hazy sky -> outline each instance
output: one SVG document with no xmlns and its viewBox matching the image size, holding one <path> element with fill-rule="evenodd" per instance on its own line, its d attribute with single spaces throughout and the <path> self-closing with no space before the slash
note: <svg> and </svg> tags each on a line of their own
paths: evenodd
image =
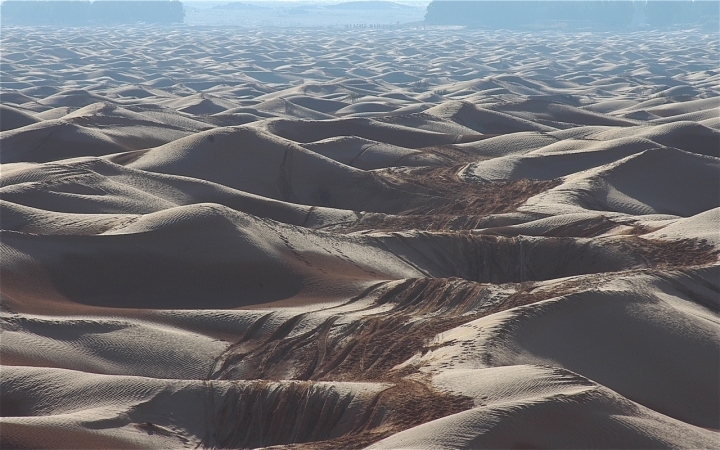
<svg viewBox="0 0 720 450">
<path fill-rule="evenodd" d="M 207 3 L 207 2 L 220 4 L 233 3 L 264 3 L 268 2 L 272 3 L 285 2 L 318 3 L 323 3 L 332 4 L 361 1 L 371 1 L 375 2 L 380 1 L 384 1 L 403 4 L 429 4 L 433 0 L 188 0 L 190 1 L 178 0 L 184 3 L 193 3 L 200 2 Z M 35 1 L 33 0 L 22 0 L 25 1 Z M 467 0 L 472 1 L 474 0 Z"/>
</svg>

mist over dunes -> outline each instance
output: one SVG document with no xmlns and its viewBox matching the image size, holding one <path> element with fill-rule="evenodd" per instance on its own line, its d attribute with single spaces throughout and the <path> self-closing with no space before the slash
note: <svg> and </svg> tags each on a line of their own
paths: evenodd
<svg viewBox="0 0 720 450">
<path fill-rule="evenodd" d="M 172 26 L 41 27 L 3 25 L 0 125 L 0 443 L 3 448 L 384 448 L 717 448 L 720 437 L 720 263 L 720 81 L 717 34 L 685 29 L 604 31 L 505 31 L 414 26 L 403 28 L 257 28 Z"/>
<path fill-rule="evenodd" d="M 647 28 L 700 27 L 710 32 L 718 30 L 720 11 L 717 2 L 703 0 L 695 1 L 656 1 L 532 0 L 436 0 L 431 2 L 349 1 L 334 3 L 305 1 L 283 2 L 229 2 L 175 1 L 100 0 L 92 2 L 83 0 L 45 0 L 39 1 L 5 0 L 0 7 L 0 18 L 4 25 L 91 26 L 144 23 L 169 25 L 183 23 L 196 26 L 273 26 L 356 27 L 445 26 L 461 26 L 490 29 L 562 29 L 613 30 Z"/>
</svg>

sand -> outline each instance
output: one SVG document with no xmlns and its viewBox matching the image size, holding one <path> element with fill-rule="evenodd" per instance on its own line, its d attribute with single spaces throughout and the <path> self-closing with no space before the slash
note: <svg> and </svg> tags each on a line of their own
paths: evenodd
<svg viewBox="0 0 720 450">
<path fill-rule="evenodd" d="M 0 115 L 1 441 L 3 448 L 556 448 L 716 448 L 720 446 L 720 231 L 720 100 L 717 36 L 696 31 L 578 32 L 509 32 L 439 28 L 361 29 L 152 27 L 80 29 L 4 27 L 2 37 L 2 79 Z"/>
</svg>

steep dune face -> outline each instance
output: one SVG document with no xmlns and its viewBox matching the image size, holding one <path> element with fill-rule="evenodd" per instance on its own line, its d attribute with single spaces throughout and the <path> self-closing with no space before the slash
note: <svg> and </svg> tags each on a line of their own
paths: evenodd
<svg viewBox="0 0 720 450">
<path fill-rule="evenodd" d="M 494 134 L 503 134 L 526 131 L 551 131 L 555 129 L 549 126 L 545 126 L 532 121 L 506 114 L 500 111 L 495 111 L 482 108 L 471 103 L 456 101 L 441 104 L 426 111 L 426 113 L 436 115 L 439 117 L 448 119 L 481 133 Z"/>
<path fill-rule="evenodd" d="M 433 154 L 357 137 L 342 136 L 325 139 L 315 142 L 303 144 L 305 148 L 349 166 L 365 170 L 381 169 L 389 167 L 414 166 L 418 167 L 440 165 L 443 161 Z"/>
<path fill-rule="evenodd" d="M 718 150 L 720 143 L 720 132 L 695 122 L 690 122 L 679 120 L 671 123 L 658 125 L 647 129 L 636 130 L 608 130 L 595 136 L 600 139 L 605 139 L 616 136 L 639 136 L 647 138 L 664 146 L 674 147 L 679 149 L 704 155 L 718 157 L 720 154 Z"/>
<path fill-rule="evenodd" d="M 252 128 L 234 128 L 213 130 L 188 137 L 149 151 L 127 166 L 142 170 L 205 179 L 243 191 L 270 198 L 313 206 L 329 206 L 337 209 L 372 210 L 379 207 L 379 213 L 388 208 L 377 204 L 373 197 L 391 197 L 390 189 L 376 181 L 372 175 L 338 163 L 319 154 L 309 151 L 295 143 Z"/>
<path fill-rule="evenodd" d="M 540 396 L 476 408 L 437 420 L 397 434 L 368 447 L 372 449 L 407 449 L 428 447 L 441 449 L 466 448 L 539 448 L 549 447 L 570 448 L 622 448 L 626 449 L 667 447 L 682 448 L 687 445 L 701 447 L 715 445 L 716 433 L 698 428 L 692 428 L 679 421 L 674 421 L 627 400 L 614 392 L 601 387 L 588 387 L 583 390 L 568 393 L 560 392 L 554 395 Z M 570 433 L 566 427 L 566 423 L 574 424 Z"/>
<path fill-rule="evenodd" d="M 2 358 L 10 364 L 70 369 L 92 373 L 131 375 L 158 378 L 192 379 L 205 376 L 214 363 L 213 356 L 222 353 L 228 345 L 207 337 L 181 329 L 129 320 L 122 320 L 105 317 L 89 319 L 80 317 L 59 319 L 52 316 L 28 316 L 16 319 L 8 318 L 4 323 Z"/>
<path fill-rule="evenodd" d="M 5 131 L 30 125 L 38 122 L 42 120 L 24 111 L 5 105 L 0 105 L 0 127 L 0 131 Z"/>
<path fill-rule="evenodd" d="M 86 129 L 69 122 L 48 120 L 6 132 L 2 135 L 2 144 L 4 148 L 2 163 L 23 162 L 27 161 L 40 162 L 45 162 L 79 156 L 116 153 L 129 150 L 100 131 Z M 49 141 L 47 137 L 53 137 L 62 143 L 59 147 L 55 147 L 55 142 Z M 63 147 L 69 147 L 71 151 L 63 152 Z"/>
<path fill-rule="evenodd" d="M 596 210 L 632 214 L 665 214 L 688 217 L 713 208 L 718 204 L 720 193 L 715 189 L 720 162 L 719 158 L 702 156 L 668 148 L 658 148 L 644 151 L 609 164 L 567 177 L 562 185 L 529 201 L 524 208 L 528 210 L 542 210 L 545 202 L 551 198 L 552 208 L 570 211 L 574 209 Z"/>
<path fill-rule="evenodd" d="M 127 215 L 155 212 L 174 207 L 199 203 L 214 203 L 257 216 L 295 225 L 319 226 L 329 223 L 341 222 L 357 216 L 350 211 L 294 204 L 259 196 L 200 179 L 169 175 L 131 169 L 100 159 L 87 158 L 48 165 L 9 164 L 4 166 L 3 186 L 0 190 L 4 199 L 13 202 L 13 210 L 23 209 L 18 205 L 52 212 L 88 214 L 93 213 Z M 71 234 L 68 228 L 57 222 L 62 215 L 52 215 L 43 221 L 38 220 L 31 222 L 34 227 L 46 222 L 49 234 Z M 26 227 L 29 223 L 29 218 L 22 219 L 13 213 L 5 217 L 8 221 L 6 229 L 23 231 L 15 228 L 16 219 Z M 81 226 L 82 220 L 74 220 L 74 227 Z M 119 157 L 108 158 L 118 161 Z"/>
<path fill-rule="evenodd" d="M 412 128 L 401 125 L 389 124 L 370 119 L 354 118 L 319 122 L 315 121 L 285 120 L 278 119 L 264 123 L 260 125 L 269 132 L 288 139 L 303 143 L 315 141 L 335 136 L 355 136 L 410 148 L 420 148 L 428 146 L 450 144 L 454 143 L 458 140 L 457 136 L 444 133 Z"/>
<path fill-rule="evenodd" d="M 711 293 L 703 284 L 717 275 L 717 270 L 683 276 L 641 275 L 603 280 L 595 287 L 583 292 L 562 295 L 471 322 L 443 336 L 439 344 L 452 343 L 435 353 L 423 356 L 431 366 L 438 366 L 444 360 L 458 367 L 491 366 L 506 366 L 516 364 L 541 364 L 564 367 L 609 387 L 628 398 L 663 414 L 699 427 L 717 429 L 718 407 L 716 378 L 720 370 L 717 358 L 713 356 L 718 350 L 716 317 L 717 303 L 698 302 L 698 297 Z M 687 371 L 690 364 L 698 370 Z"/>
<path fill-rule="evenodd" d="M 523 326 L 522 336 L 515 334 L 513 343 L 527 352 L 512 362 L 539 363 L 550 360 L 577 373 L 581 373 L 658 412 L 700 427 L 717 429 L 720 422 L 716 419 L 720 412 L 716 377 L 720 372 L 720 365 L 714 356 L 718 350 L 713 317 L 701 309 L 695 313 L 692 305 L 662 296 L 657 304 L 642 304 L 632 296 L 612 295 L 585 295 L 584 299 L 562 308 L 561 315 L 553 317 L 550 304 L 545 316 L 535 326 Z M 633 367 L 620 371 L 614 369 L 611 360 L 634 360 Z M 603 348 L 593 348 L 594 342 L 603 342 Z M 608 321 L 598 324 L 597 317 L 606 317 Z M 503 356 L 499 356 L 500 363 L 509 363 Z M 540 330 L 554 329 L 550 335 Z M 688 373 L 690 365 L 696 368 Z M 588 303 L 595 303 L 595 307 L 590 307 Z M 671 325 L 666 322 L 674 318 Z M 671 355 L 671 361 L 665 360 Z"/>
<path fill-rule="evenodd" d="M 658 144 L 646 139 L 628 138 L 599 142 L 594 142 L 589 145 L 586 140 L 567 139 L 530 151 L 521 155 L 511 155 L 494 158 L 489 160 L 471 164 L 465 171 L 463 175 L 490 181 L 513 179 L 535 179 L 548 180 L 567 176 L 585 170 L 616 161 L 621 158 L 632 155 L 648 149 L 658 148 Z"/>
<path fill-rule="evenodd" d="M 21 162 L 47 162 L 82 156 L 98 156 L 132 150 L 143 149 L 178 139 L 189 134 L 189 130 L 183 127 L 165 124 L 108 102 L 93 103 L 56 119 L 49 119 L 5 132 L 0 137 L 0 144 L 7 150 L 2 153 L 2 163 Z"/>
<path fill-rule="evenodd" d="M 387 279 L 420 275 L 418 271 L 395 255 L 372 246 L 362 246 L 363 239 L 319 235 L 315 236 L 277 223 L 267 222 L 213 204 L 198 204 L 145 215 L 127 225 L 119 227 L 96 236 L 36 236 L 9 232 L 3 237 L 2 244 L 31 257 L 44 267 L 61 293 L 80 302 L 106 306 L 133 308 L 149 307 L 162 309 L 189 308 L 202 304 L 201 309 L 224 309 L 270 302 L 295 296 L 307 289 L 310 296 L 353 290 L 353 278 L 359 284 L 374 279 Z M 342 279 L 346 285 L 331 286 L 335 277 Z M 83 273 L 88 276 L 81 279 L 73 277 L 72 273 Z M 320 292 L 315 293 L 314 285 L 320 285 Z M 141 260 L 135 256 L 139 253 L 145 255 Z"/>
<path fill-rule="evenodd" d="M 284 30 L 112 28 L 95 32 L 5 27 L 4 34 L 0 122 L 0 364 L 0 445 L 4 448 L 713 448 L 718 447 L 720 354 L 720 228 L 717 41 L 698 32 L 556 33 L 535 34 L 443 29 Z"/>
</svg>

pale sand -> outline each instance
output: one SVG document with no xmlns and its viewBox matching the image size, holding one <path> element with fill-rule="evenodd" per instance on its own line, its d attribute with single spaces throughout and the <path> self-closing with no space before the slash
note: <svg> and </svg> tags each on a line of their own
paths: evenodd
<svg viewBox="0 0 720 450">
<path fill-rule="evenodd" d="M 439 29 L 363 30 L 196 28 L 35 29 L 5 27 L 2 36 L 2 82 L 0 116 L 2 331 L 1 443 L 3 448 L 325 448 L 720 448 L 720 263 L 720 80 L 717 36 L 682 31 L 625 33 L 520 33 Z"/>
</svg>

